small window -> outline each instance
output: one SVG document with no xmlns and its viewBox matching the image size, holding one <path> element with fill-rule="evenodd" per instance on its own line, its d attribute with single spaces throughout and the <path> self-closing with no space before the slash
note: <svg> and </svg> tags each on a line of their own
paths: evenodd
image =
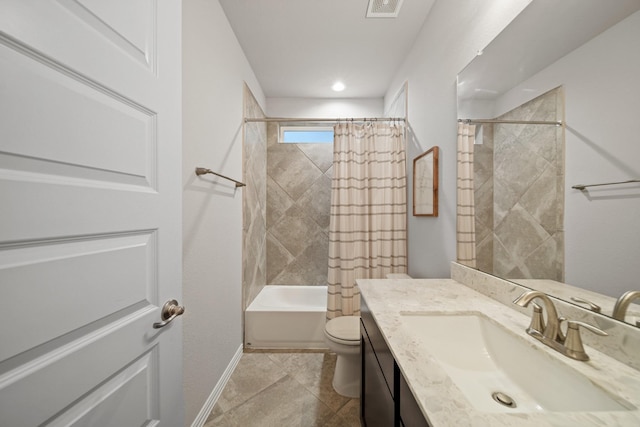
<svg viewBox="0 0 640 427">
<path fill-rule="evenodd" d="M 333 128 L 329 126 L 298 126 L 280 125 L 279 132 L 279 143 L 333 143 L 334 135 Z"/>
</svg>

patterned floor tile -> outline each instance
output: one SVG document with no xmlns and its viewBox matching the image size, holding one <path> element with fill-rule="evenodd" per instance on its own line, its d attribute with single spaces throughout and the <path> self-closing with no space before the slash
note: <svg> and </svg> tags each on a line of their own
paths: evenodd
<svg viewBox="0 0 640 427">
<path fill-rule="evenodd" d="M 282 352 L 272 353 L 244 353 L 204 426 L 205 427 L 326 427 L 360 427 L 359 410 L 359 399 L 350 399 L 336 393 L 331 386 L 336 357 L 333 353 Z"/>
</svg>

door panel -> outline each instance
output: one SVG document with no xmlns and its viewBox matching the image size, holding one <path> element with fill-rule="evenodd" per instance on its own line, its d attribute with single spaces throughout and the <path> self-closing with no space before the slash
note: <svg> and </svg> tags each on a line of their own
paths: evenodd
<svg viewBox="0 0 640 427">
<path fill-rule="evenodd" d="M 180 42 L 179 27 L 169 28 L 162 15 L 165 9 L 171 8 L 174 12 L 166 19 L 173 20 L 180 17 L 179 2 L 174 0 L 168 5 L 156 0 L 79 1 L 75 0 L 3 0 L 0 18 L 0 27 L 6 38 L 5 43 L 11 42 L 24 47 L 34 56 L 42 56 L 53 63 L 81 76 L 85 76 L 118 93 L 133 94 L 144 91 L 149 85 L 137 87 L 135 83 L 148 78 L 149 74 L 156 75 L 159 67 L 157 52 L 164 50 L 161 39 L 167 35 Z M 136 31 L 127 30 L 138 26 Z M 159 31 L 161 25 L 166 33 Z M 142 37 L 135 32 L 142 32 Z"/>
<path fill-rule="evenodd" d="M 86 405 L 98 407 L 104 402 L 91 400 L 88 396 L 101 394 L 102 383 L 109 381 L 116 382 L 121 381 L 128 366 L 147 352 L 158 352 L 154 345 L 150 345 L 160 332 L 149 332 L 148 323 L 157 320 L 155 310 L 147 308 L 123 317 L 101 328 L 51 351 L 26 363 L 21 363 L 19 367 L 10 372 L 14 375 L 2 377 L 2 387 L 0 391 L 0 411 L 3 425 L 15 427 L 40 425 L 48 420 L 57 422 L 59 412 L 70 405 L 69 411 L 87 410 Z M 158 420 L 158 398 L 159 366 L 148 368 L 151 378 L 150 384 L 154 389 L 139 399 L 151 398 L 149 405 L 156 409 L 149 414 L 150 418 Z M 86 424 L 99 426 L 101 424 Z"/>
<path fill-rule="evenodd" d="M 151 70 L 155 63 L 154 57 L 156 41 L 154 29 L 155 22 L 152 14 L 156 2 L 151 0 L 111 0 L 107 3 L 102 0 L 58 0 L 58 3 L 77 16 L 79 20 L 90 26 L 104 37 L 112 42 L 120 49 L 143 65 Z"/>
<path fill-rule="evenodd" d="M 84 427 L 90 425 L 105 427 L 137 426 L 152 422 L 158 418 L 158 402 L 153 393 L 154 383 L 157 379 L 154 374 L 157 370 L 157 352 L 153 351 L 146 354 L 128 366 L 112 379 L 78 403 L 70 410 L 58 416 L 50 426 L 73 426 Z M 94 404 L 99 401 L 99 405 Z"/>
<path fill-rule="evenodd" d="M 181 297 L 180 50 L 180 0 L 131 0 L 1 0 L 0 9 L 0 291 L 5 304 L 0 330 L 0 425 L 156 426 L 173 427 L 183 424 L 181 361 L 181 319 L 161 329 L 153 329 L 165 301 Z"/>
<path fill-rule="evenodd" d="M 17 328 L 11 323 L 0 323 L 0 334 L 5 340 L 0 348 L 0 360 L 8 359 L 22 352 L 53 340 L 129 307 L 149 305 L 154 297 L 148 293 L 157 286 L 153 282 L 155 270 L 155 239 L 152 233 L 136 234 L 98 238 L 94 237 L 45 243 L 41 242 L 6 247 L 0 254 L 0 283 L 4 283 L 2 295 L 8 301 L 23 301 L 29 304 L 8 304 L 4 311 L 6 317 L 12 319 L 30 319 Z"/>
<path fill-rule="evenodd" d="M 13 137 L 3 144 L 4 155 L 36 159 L 48 163 L 63 163 L 78 170 L 71 176 L 84 177 L 83 170 L 92 169 L 110 172 L 126 182 L 143 184 L 134 178 L 148 178 L 155 166 L 154 157 L 156 148 L 155 133 L 155 114 L 94 83 L 73 74 L 64 74 L 60 69 L 25 56 L 23 52 L 0 46 L 1 52 L 3 76 L 6 82 L 2 91 L 4 100 L 0 111 L 7 126 L 2 131 Z M 23 116 L 38 122 L 38 126 L 23 127 Z M 6 159 L 9 166 L 12 159 Z M 93 120 L 99 116 L 103 120 Z"/>
</svg>

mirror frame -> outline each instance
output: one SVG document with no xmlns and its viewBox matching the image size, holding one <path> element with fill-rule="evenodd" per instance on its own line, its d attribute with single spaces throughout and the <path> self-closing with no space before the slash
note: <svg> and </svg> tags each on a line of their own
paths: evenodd
<svg viewBox="0 0 640 427">
<path fill-rule="evenodd" d="M 435 146 L 413 159 L 413 216 L 427 216 L 438 217 L 438 187 L 439 165 L 439 147 Z"/>
</svg>

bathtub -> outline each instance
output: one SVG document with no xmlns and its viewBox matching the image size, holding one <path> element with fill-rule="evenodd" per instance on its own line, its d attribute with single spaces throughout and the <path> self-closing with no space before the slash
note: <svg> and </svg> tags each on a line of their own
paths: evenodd
<svg viewBox="0 0 640 427">
<path fill-rule="evenodd" d="M 295 286 L 269 285 L 264 287 L 245 311 L 245 348 L 260 349 L 327 349 L 324 340 L 324 327 L 326 320 L 327 286 Z"/>
</svg>

